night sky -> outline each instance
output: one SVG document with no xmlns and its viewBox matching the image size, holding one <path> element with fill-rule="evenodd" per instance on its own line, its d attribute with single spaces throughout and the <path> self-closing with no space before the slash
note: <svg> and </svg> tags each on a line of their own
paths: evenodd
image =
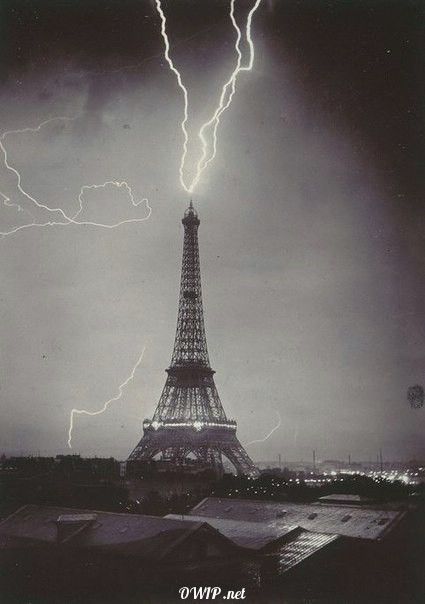
<svg viewBox="0 0 425 604">
<path fill-rule="evenodd" d="M 233 103 L 221 119 L 217 156 L 192 196 L 201 218 L 200 239 L 208 345 L 225 412 L 238 420 L 238 435 L 243 444 L 263 437 L 274 427 L 278 411 L 283 423 L 266 442 L 246 446 L 253 459 L 310 457 L 314 447 L 320 458 L 374 459 L 380 447 L 387 459 L 425 458 L 425 409 L 411 409 L 405 396 L 409 385 L 425 383 L 425 206 L 424 202 L 425 126 L 425 7 L 421 1 L 295 1 L 263 0 L 252 22 L 256 56 L 253 71 L 240 76 Z M 140 438 L 140 419 L 151 416 L 159 398 L 171 354 L 176 318 L 182 237 L 181 216 L 190 199 L 177 179 L 181 150 L 182 97 L 164 59 L 159 17 L 152 2 L 140 0 L 94 1 L 4 0 L 0 7 L 0 114 L 3 131 L 32 127 L 53 116 L 76 116 L 74 121 L 49 124 L 37 133 L 10 134 L 5 141 L 10 161 L 22 174 L 22 187 L 45 205 L 76 213 L 80 187 L 112 180 L 127 180 L 138 200 L 147 197 L 153 213 L 146 221 L 109 230 L 73 225 L 27 229 L 1 240 L 0 353 L 1 447 L 7 452 L 65 453 L 70 408 L 96 409 L 115 394 L 146 345 L 144 361 L 122 399 L 101 416 L 77 418 L 74 439 L 75 452 L 125 457 Z M 189 91 L 189 130 L 193 135 L 209 114 L 235 64 L 234 33 L 228 14 L 228 1 L 164 0 L 172 57 Z M 124 190 L 109 188 L 88 192 L 83 214 L 88 220 L 113 223 L 128 217 L 148 217 L 145 203 L 132 209 Z M 16 176 L 0 162 L 0 193 L 22 207 L 0 207 L 0 231 L 31 221 L 43 222 L 47 216 L 16 190 Z M 236 1 L 240 24 L 253 2 Z M 198 149 L 191 142 L 188 160 L 195 158 Z"/>
</svg>

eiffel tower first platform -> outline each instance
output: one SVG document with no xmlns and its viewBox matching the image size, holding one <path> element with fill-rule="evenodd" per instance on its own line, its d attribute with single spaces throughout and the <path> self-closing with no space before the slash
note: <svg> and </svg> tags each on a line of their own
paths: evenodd
<svg viewBox="0 0 425 604">
<path fill-rule="evenodd" d="M 214 371 L 210 366 L 205 333 L 202 298 L 198 242 L 198 229 L 200 221 L 191 201 L 182 221 L 184 228 L 184 241 L 177 327 L 171 365 L 166 371 L 168 376 L 153 418 L 143 422 L 144 435 L 127 460 L 127 471 L 155 458 L 169 463 L 175 469 L 184 469 L 190 459 L 195 458 L 201 467 L 211 469 L 219 475 L 223 470 L 223 457 L 227 458 L 234 467 L 238 475 L 257 475 L 258 471 L 236 436 L 237 422 L 227 418 L 214 382 Z"/>
</svg>

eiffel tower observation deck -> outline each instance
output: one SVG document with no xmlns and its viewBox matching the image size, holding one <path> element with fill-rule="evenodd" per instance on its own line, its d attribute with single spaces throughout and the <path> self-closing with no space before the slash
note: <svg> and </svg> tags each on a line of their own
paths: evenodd
<svg viewBox="0 0 425 604">
<path fill-rule="evenodd" d="M 198 229 L 200 221 L 191 201 L 182 220 L 184 227 L 184 241 L 177 327 L 173 352 L 166 382 L 152 420 L 145 420 L 143 424 L 144 435 L 127 460 L 128 466 L 156 459 L 168 462 L 174 469 L 183 469 L 195 460 L 201 467 L 209 468 L 219 475 L 223 470 L 223 456 L 233 465 L 238 475 L 257 475 L 258 470 L 236 437 L 237 422 L 227 418 L 214 382 L 214 371 L 210 365 L 207 347 L 203 311 L 198 241 Z"/>
</svg>

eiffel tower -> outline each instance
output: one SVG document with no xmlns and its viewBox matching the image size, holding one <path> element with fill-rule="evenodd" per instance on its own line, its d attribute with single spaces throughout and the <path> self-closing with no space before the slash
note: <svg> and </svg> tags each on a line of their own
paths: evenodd
<svg viewBox="0 0 425 604">
<path fill-rule="evenodd" d="M 170 462 L 173 467 L 184 469 L 190 456 L 195 458 L 202 467 L 208 467 L 218 474 L 223 472 L 223 457 L 227 458 L 234 467 L 238 475 L 257 475 L 258 471 L 236 436 L 237 422 L 227 418 L 214 382 L 214 371 L 210 366 L 205 332 L 202 299 L 198 241 L 198 229 L 200 221 L 191 201 L 182 220 L 184 227 L 184 241 L 177 327 L 171 365 L 166 371 L 168 375 L 158 404 L 152 419 L 143 421 L 143 437 L 127 459 L 127 467 L 157 458 Z"/>
</svg>

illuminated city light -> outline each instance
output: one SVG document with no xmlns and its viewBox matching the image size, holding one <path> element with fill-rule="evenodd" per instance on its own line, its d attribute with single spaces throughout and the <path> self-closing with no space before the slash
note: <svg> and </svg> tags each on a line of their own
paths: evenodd
<svg viewBox="0 0 425 604">
<path fill-rule="evenodd" d="M 199 421 L 187 422 L 167 422 L 159 421 L 155 420 L 151 422 L 150 420 L 144 420 L 143 425 L 144 428 L 147 429 L 151 426 L 154 430 L 158 430 L 160 428 L 177 428 L 186 427 L 194 429 L 198 432 L 204 428 L 216 427 L 221 428 L 236 430 L 236 422 L 223 423 L 215 422 L 203 422 Z"/>
</svg>

